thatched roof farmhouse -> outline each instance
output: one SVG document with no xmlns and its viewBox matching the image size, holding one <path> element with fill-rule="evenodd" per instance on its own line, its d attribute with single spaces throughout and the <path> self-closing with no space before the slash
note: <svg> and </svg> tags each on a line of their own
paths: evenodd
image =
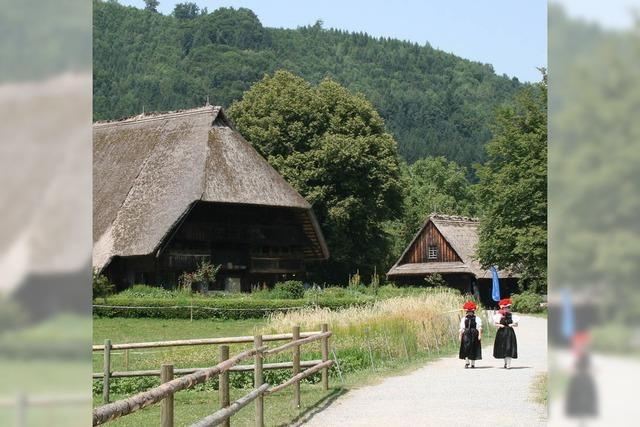
<svg viewBox="0 0 640 427">
<path fill-rule="evenodd" d="M 94 220 L 93 227 L 93 266 L 106 273 L 120 288 L 136 283 L 175 285 L 180 272 L 193 270 L 199 262 L 206 260 L 222 265 L 218 287 L 247 290 L 253 285 L 269 283 L 283 278 L 304 276 L 304 262 L 326 260 L 329 255 L 323 236 L 309 203 L 274 170 L 232 126 L 220 107 L 208 106 L 202 108 L 148 116 L 140 116 L 116 122 L 96 123 L 93 128 L 94 161 L 93 168 Z"/>
<path fill-rule="evenodd" d="M 440 274 L 447 283 L 465 293 L 479 294 L 483 299 L 490 298 L 492 276 L 490 271 L 483 268 L 475 256 L 478 239 L 478 232 L 479 220 L 475 218 L 436 214 L 431 214 L 400 257 L 387 274 L 388 279 L 400 284 L 423 284 L 426 277 L 431 274 Z M 505 296 L 511 291 L 515 287 L 517 276 L 507 271 L 498 271 Z"/>
</svg>

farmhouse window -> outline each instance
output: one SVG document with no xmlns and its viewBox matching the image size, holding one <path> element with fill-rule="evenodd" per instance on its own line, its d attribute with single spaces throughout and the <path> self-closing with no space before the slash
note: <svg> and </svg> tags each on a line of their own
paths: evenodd
<svg viewBox="0 0 640 427">
<path fill-rule="evenodd" d="M 433 245 L 430 245 L 428 248 L 428 259 L 431 260 L 436 260 L 438 257 L 438 250 L 437 246 Z"/>
</svg>

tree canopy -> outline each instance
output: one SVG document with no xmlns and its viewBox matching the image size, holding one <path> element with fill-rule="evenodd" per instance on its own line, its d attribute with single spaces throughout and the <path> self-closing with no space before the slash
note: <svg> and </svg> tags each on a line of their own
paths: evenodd
<svg viewBox="0 0 640 427">
<path fill-rule="evenodd" d="M 399 160 L 395 140 L 385 129 L 384 122 L 369 102 L 362 95 L 353 94 L 328 77 L 315 86 L 287 71 L 278 71 L 272 76 L 266 76 L 229 109 L 229 114 L 236 127 L 269 162 L 311 203 L 321 225 L 331 252 L 331 259 L 316 268 L 317 279 L 327 281 L 343 281 L 357 267 L 364 274 L 370 274 L 374 268 L 382 269 L 390 243 L 381 225 L 398 215 L 401 209 L 402 195 Z"/>
<path fill-rule="evenodd" d="M 364 94 L 384 119 L 389 131 L 398 142 L 399 152 L 408 163 L 427 156 L 443 156 L 469 168 L 475 163 L 483 161 L 483 146 L 491 137 L 489 123 L 496 107 L 512 100 L 515 94 L 523 85 L 514 78 L 496 75 L 491 65 L 470 61 L 425 45 L 333 29 L 324 29 L 321 22 L 296 29 L 265 28 L 250 9 L 220 8 L 210 13 L 199 12 L 189 2 L 178 5 L 171 17 L 115 3 L 94 0 L 94 120 L 115 119 L 138 114 L 142 111 L 164 111 L 203 105 L 208 98 L 213 103 L 227 107 L 254 83 L 280 69 L 286 69 L 315 84 L 328 77 L 350 90 Z"/>
<path fill-rule="evenodd" d="M 545 290 L 547 271 L 547 90 L 546 75 L 543 71 L 543 81 L 535 86 L 526 88 L 518 95 L 512 105 L 502 108 L 496 115 L 492 139 L 486 147 L 488 160 L 478 168 L 479 181 L 477 194 L 482 212 L 478 250 L 477 254 L 484 267 L 495 266 L 521 273 L 525 286 L 530 285 L 536 290 Z"/>
<path fill-rule="evenodd" d="M 415 234 L 423 224 L 430 213 L 436 213 L 469 216 L 475 216 L 477 211 L 473 185 L 468 179 L 468 172 L 466 168 L 443 157 L 428 157 L 419 160 L 411 165 L 402 164 L 402 171 L 403 187 L 405 188 L 402 213 L 398 219 L 387 225 L 387 230 L 393 241 L 393 248 L 389 257 L 389 263 L 395 262 L 397 258 L 407 246 Z"/>
</svg>

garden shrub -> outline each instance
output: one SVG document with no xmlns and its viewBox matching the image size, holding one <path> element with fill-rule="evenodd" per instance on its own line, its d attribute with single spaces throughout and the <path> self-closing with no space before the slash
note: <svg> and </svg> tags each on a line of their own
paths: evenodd
<svg viewBox="0 0 640 427">
<path fill-rule="evenodd" d="M 97 298 L 100 297 L 106 300 L 107 296 L 111 295 L 114 291 L 115 287 L 108 279 L 105 275 L 99 274 L 97 269 L 94 269 L 93 272 L 92 282 L 93 298 Z"/>
<path fill-rule="evenodd" d="M 368 294 L 368 290 L 366 286 L 360 283 L 351 283 L 346 289 L 347 293 L 353 296 L 364 295 Z"/>
<path fill-rule="evenodd" d="M 272 293 L 275 298 L 282 299 L 302 299 L 304 296 L 304 284 L 300 281 L 291 280 L 287 281 L 281 282 L 276 283 Z"/>
<path fill-rule="evenodd" d="M 347 296 L 347 292 L 345 288 L 335 286 L 333 287 L 324 288 L 323 293 L 325 297 L 334 298 L 344 298 Z"/>
<path fill-rule="evenodd" d="M 512 302 L 512 310 L 517 312 L 524 313 L 538 313 L 543 312 L 544 308 L 540 306 L 543 301 L 542 296 L 532 292 L 525 291 L 519 294 L 515 294 L 511 296 Z"/>
<path fill-rule="evenodd" d="M 119 293 L 118 296 L 124 296 L 130 298 L 142 298 L 146 297 L 157 298 L 176 298 L 178 292 L 168 290 L 161 287 L 156 286 L 152 286 L 141 284 L 135 284 L 131 287 Z"/>
<path fill-rule="evenodd" d="M 175 318 L 188 319 L 192 317 L 196 319 L 214 318 L 219 319 L 238 319 L 261 318 L 273 312 L 279 312 L 311 306 L 325 307 L 332 310 L 357 305 L 363 305 L 369 303 L 372 299 L 358 298 L 323 298 L 316 301 L 271 299 L 267 300 L 244 298 L 201 298 L 185 299 L 149 298 L 128 298 L 118 295 L 109 300 L 110 306 L 94 306 L 93 314 L 97 317 L 152 318 Z M 191 310 L 190 304 L 194 304 Z"/>
</svg>

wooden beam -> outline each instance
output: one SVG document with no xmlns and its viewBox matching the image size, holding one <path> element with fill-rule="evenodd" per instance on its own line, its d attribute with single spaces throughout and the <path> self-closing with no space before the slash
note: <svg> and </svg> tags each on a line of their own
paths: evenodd
<svg viewBox="0 0 640 427">
<path fill-rule="evenodd" d="M 198 371 L 180 378 L 175 379 L 149 390 L 115 402 L 95 408 L 92 413 L 93 426 L 96 426 L 147 407 L 160 401 L 170 394 L 173 394 L 181 390 L 191 388 L 197 384 L 205 382 L 221 372 L 227 371 L 241 360 L 254 356 L 256 352 L 263 351 L 265 348 L 257 349 L 254 348 L 241 353 L 213 367 Z"/>
<path fill-rule="evenodd" d="M 130 343 L 112 344 L 110 350 L 134 349 L 168 347 L 196 345 L 215 345 L 226 344 L 253 343 L 254 336 L 239 336 L 237 337 L 226 337 L 198 339 L 176 340 L 168 341 L 146 342 Z M 292 338 L 292 333 L 281 333 L 283 334 L 263 335 L 263 342 L 288 340 Z M 300 337 L 308 337 L 320 333 L 321 331 L 302 332 Z M 104 345 L 92 345 L 92 351 L 103 351 L 105 347 Z"/>
<path fill-rule="evenodd" d="M 329 361 L 319 363 L 315 366 L 300 373 L 294 376 L 285 382 L 268 390 L 267 394 L 272 394 L 282 390 L 290 385 L 307 377 L 317 372 L 326 367 L 330 367 L 334 363 L 333 360 L 327 360 Z"/>
<path fill-rule="evenodd" d="M 191 425 L 191 427 L 205 427 L 216 426 L 221 424 L 244 407 L 254 400 L 262 396 L 266 392 L 270 385 L 265 383 L 256 389 L 239 399 L 230 404 L 227 408 L 220 410 L 213 414 Z"/>
</svg>

